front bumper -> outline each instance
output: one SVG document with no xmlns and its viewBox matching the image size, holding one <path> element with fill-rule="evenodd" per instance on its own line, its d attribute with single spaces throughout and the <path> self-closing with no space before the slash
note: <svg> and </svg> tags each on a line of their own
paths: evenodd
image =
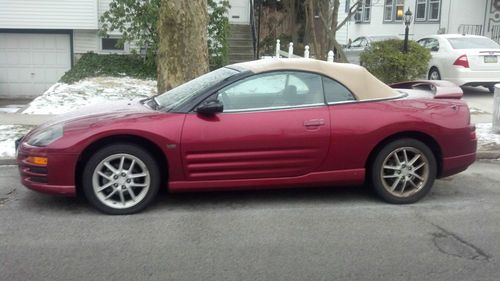
<svg viewBox="0 0 500 281">
<path fill-rule="evenodd" d="M 28 188 L 39 192 L 69 196 L 76 196 L 75 177 L 75 168 L 78 155 L 66 153 L 62 151 L 52 151 L 44 147 L 36 147 L 20 142 L 16 142 L 17 162 L 20 174 L 21 183 Z M 38 165 L 28 161 L 28 157 L 48 157 L 48 165 Z"/>
</svg>

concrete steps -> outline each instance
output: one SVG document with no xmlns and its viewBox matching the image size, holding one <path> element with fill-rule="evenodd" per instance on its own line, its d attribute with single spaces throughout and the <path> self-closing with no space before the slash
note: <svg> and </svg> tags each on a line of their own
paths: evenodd
<svg viewBox="0 0 500 281">
<path fill-rule="evenodd" d="M 229 39 L 229 60 L 230 64 L 252 60 L 254 59 L 253 46 L 253 39 L 250 25 L 231 25 L 231 35 Z"/>
</svg>

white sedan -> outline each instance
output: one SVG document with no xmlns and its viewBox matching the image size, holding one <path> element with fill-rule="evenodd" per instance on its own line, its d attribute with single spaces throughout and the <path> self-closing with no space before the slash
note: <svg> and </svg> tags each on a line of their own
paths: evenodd
<svg viewBox="0 0 500 281">
<path fill-rule="evenodd" d="M 500 45 L 494 41 L 484 36 L 452 34 L 427 36 L 417 41 L 421 45 L 431 51 L 432 57 L 429 63 L 428 76 L 428 80 L 448 80 L 460 86 L 482 86 L 486 87 L 493 93 L 495 83 L 500 83 Z"/>
</svg>

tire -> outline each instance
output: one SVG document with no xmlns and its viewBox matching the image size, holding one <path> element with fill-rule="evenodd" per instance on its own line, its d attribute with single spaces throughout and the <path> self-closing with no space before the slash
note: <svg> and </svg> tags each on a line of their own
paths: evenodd
<svg viewBox="0 0 500 281">
<path fill-rule="evenodd" d="M 405 138 L 396 140 L 387 144 L 377 153 L 370 170 L 370 176 L 374 190 L 380 198 L 389 203 L 396 204 L 408 204 L 416 202 L 425 196 L 431 189 L 435 180 L 437 171 L 436 159 L 429 147 L 417 140 L 409 138 Z M 400 158 L 397 161 L 396 157 Z"/>
<path fill-rule="evenodd" d="M 155 197 L 158 192 L 160 185 L 160 172 L 157 163 L 151 154 L 141 147 L 136 145 L 123 143 L 118 143 L 103 147 L 91 156 L 84 168 L 82 176 L 82 185 L 85 196 L 92 205 L 102 212 L 113 215 L 123 215 L 136 213 L 146 208 Z"/>
<path fill-rule="evenodd" d="M 495 91 L 495 85 L 491 85 L 487 86 L 487 87 L 491 94 L 492 92 L 492 95 Z"/>
<path fill-rule="evenodd" d="M 436 67 L 432 67 L 429 72 L 428 77 L 429 80 L 441 80 L 441 76 L 439 71 Z"/>
</svg>

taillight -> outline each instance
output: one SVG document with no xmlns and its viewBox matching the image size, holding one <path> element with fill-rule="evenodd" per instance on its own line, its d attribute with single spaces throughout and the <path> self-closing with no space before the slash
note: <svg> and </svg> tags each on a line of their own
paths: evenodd
<svg viewBox="0 0 500 281">
<path fill-rule="evenodd" d="M 463 55 L 459 57 L 458 57 L 454 63 L 453 65 L 459 66 L 463 66 L 465 68 L 469 68 L 469 64 L 468 60 L 467 55 Z"/>
</svg>

